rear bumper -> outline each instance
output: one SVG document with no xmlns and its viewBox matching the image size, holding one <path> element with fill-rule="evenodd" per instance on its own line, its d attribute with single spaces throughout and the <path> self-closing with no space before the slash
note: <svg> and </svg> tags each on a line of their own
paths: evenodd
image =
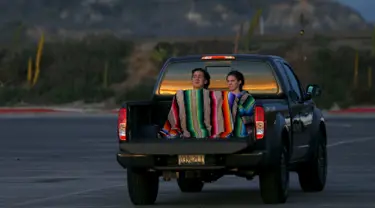
<svg viewBox="0 0 375 208">
<path fill-rule="evenodd" d="M 155 139 L 152 141 L 143 141 L 124 143 L 120 143 L 120 152 L 123 153 L 139 155 L 170 155 L 193 154 L 232 154 L 243 150 L 253 146 L 253 143 L 249 143 L 248 141 L 237 141 L 219 140 L 221 139 L 214 140 L 206 139 L 208 140 L 183 139 L 163 140 L 159 140 L 155 141 Z"/>
<path fill-rule="evenodd" d="M 200 165 L 182 166 L 178 165 L 178 155 L 138 155 L 122 153 L 117 153 L 117 161 L 123 168 L 127 168 L 131 167 L 136 168 L 146 168 L 158 170 L 172 170 L 193 169 L 198 170 L 213 169 L 222 169 L 245 168 L 256 168 L 261 167 L 265 163 L 266 157 L 266 152 L 260 151 L 255 151 L 251 153 L 241 154 L 220 155 L 214 154 L 205 155 L 205 161 L 206 161 L 204 165 Z"/>
<path fill-rule="evenodd" d="M 267 151 L 254 150 L 258 146 L 251 142 L 242 140 L 203 140 L 182 140 L 178 139 L 168 140 L 156 140 L 154 138 L 153 142 L 147 141 L 132 142 L 120 144 L 120 150 L 117 156 L 118 163 L 124 168 L 134 167 L 137 168 L 146 168 L 160 170 L 203 169 L 222 169 L 245 168 L 254 168 L 265 165 L 267 162 Z M 178 155 L 205 155 L 205 164 L 203 165 L 182 166 L 178 164 Z"/>
</svg>

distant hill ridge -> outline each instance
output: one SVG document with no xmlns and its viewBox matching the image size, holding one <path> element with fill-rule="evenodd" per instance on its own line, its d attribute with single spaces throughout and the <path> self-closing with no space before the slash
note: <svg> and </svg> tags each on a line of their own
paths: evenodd
<svg viewBox="0 0 375 208">
<path fill-rule="evenodd" d="M 82 35 L 88 33 L 110 31 L 122 36 L 132 37 L 189 36 L 222 36 L 234 34 L 240 23 L 244 21 L 248 21 L 258 8 L 263 8 L 264 33 L 284 33 L 301 29 L 300 16 L 302 12 L 308 23 L 307 28 L 314 31 L 351 30 L 363 30 L 371 27 L 358 12 L 333 0 L 220 0 L 97 0 L 17 0 L 13 1 L 5 0 L 0 0 L 0 27 L 2 31 L 9 32 L 13 26 L 21 22 L 32 31 L 36 28 L 42 28 L 52 34 L 67 36 Z"/>
</svg>

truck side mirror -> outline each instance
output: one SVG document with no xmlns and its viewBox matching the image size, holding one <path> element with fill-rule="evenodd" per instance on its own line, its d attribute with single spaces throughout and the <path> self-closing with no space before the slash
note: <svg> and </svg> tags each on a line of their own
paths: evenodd
<svg viewBox="0 0 375 208">
<path fill-rule="evenodd" d="M 320 87 L 317 85 L 313 84 L 309 84 L 308 86 L 307 84 L 305 95 L 306 95 L 306 99 L 309 99 L 320 96 L 322 92 Z"/>
</svg>

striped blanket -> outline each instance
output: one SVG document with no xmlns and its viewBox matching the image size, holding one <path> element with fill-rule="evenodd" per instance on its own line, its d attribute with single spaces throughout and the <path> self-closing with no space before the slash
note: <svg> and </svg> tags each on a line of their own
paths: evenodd
<svg viewBox="0 0 375 208">
<path fill-rule="evenodd" d="M 168 118 L 160 132 L 160 135 L 165 138 L 174 138 L 178 137 L 191 138 L 220 138 L 241 137 L 245 137 L 249 134 L 250 126 L 252 123 L 253 110 L 255 102 L 254 98 L 250 94 L 243 92 L 238 95 L 233 94 L 227 91 L 212 91 L 204 89 L 200 89 L 198 90 L 181 90 L 177 92 L 173 99 L 171 108 L 169 113 Z"/>
</svg>

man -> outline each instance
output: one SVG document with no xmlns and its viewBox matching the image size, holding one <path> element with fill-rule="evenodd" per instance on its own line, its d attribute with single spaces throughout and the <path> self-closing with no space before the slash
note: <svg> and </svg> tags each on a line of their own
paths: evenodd
<svg viewBox="0 0 375 208">
<path fill-rule="evenodd" d="M 194 90 L 178 90 L 172 102 L 172 106 L 168 115 L 168 119 L 165 123 L 158 135 L 159 138 L 163 138 L 162 137 L 171 139 L 183 136 L 187 138 L 193 137 L 198 138 L 208 137 L 210 134 L 210 130 L 202 127 L 205 126 L 205 121 L 200 118 L 210 118 L 210 110 L 203 111 L 198 111 L 205 116 L 197 116 L 196 108 L 204 109 L 205 102 L 199 98 L 197 103 L 195 98 L 203 93 L 208 95 L 208 87 L 210 83 L 210 76 L 208 72 L 202 68 L 196 68 L 192 70 L 191 80 L 192 78 L 192 85 Z M 190 105 L 185 106 L 185 102 L 190 102 Z M 188 107 L 190 114 L 185 112 Z M 181 120 L 180 115 L 183 115 Z M 191 113 L 193 111 L 196 113 Z M 189 120 L 188 122 L 185 120 Z M 207 90 L 200 90 L 205 89 Z"/>
<path fill-rule="evenodd" d="M 196 68 L 192 70 L 192 81 L 193 89 L 203 89 L 201 88 L 207 89 L 210 84 L 210 76 L 208 72 L 202 68 Z"/>
</svg>

